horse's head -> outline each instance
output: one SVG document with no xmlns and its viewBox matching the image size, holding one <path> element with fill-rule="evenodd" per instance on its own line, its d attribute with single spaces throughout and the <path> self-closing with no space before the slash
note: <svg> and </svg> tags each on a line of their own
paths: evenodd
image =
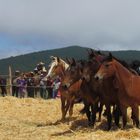
<svg viewBox="0 0 140 140">
<path fill-rule="evenodd" d="M 47 77 L 51 77 L 52 78 L 57 75 L 64 75 L 64 72 L 69 66 L 65 61 L 58 57 L 51 56 L 50 59 L 51 57 L 52 61 L 50 65 L 48 66 L 50 67 L 48 71 Z"/>
<path fill-rule="evenodd" d="M 86 51 L 88 52 L 88 59 L 90 60 L 94 59 L 100 63 L 102 63 L 102 62 L 106 56 L 98 50 L 99 51 L 91 49 Z"/>
<path fill-rule="evenodd" d="M 107 57 L 105 61 L 104 59 L 104 61 L 101 65 L 98 71 L 95 75 L 94 78 L 97 80 L 105 79 L 109 77 L 111 77 L 115 74 L 115 70 L 114 61 L 112 60 L 114 60 L 111 53 L 110 53 L 108 57 Z"/>
<path fill-rule="evenodd" d="M 65 75 L 62 81 L 62 88 L 63 86 L 66 90 L 68 88 L 80 79 L 81 76 L 80 73 L 81 75 L 80 71 L 81 67 L 80 63 L 75 61 L 75 59 L 72 59 L 72 60 L 69 67 L 65 72 Z"/>
<path fill-rule="evenodd" d="M 82 71 L 81 69 L 82 73 L 82 80 L 86 80 L 88 83 L 95 74 L 99 68 L 99 65 L 97 61 L 93 59 L 94 60 L 90 60 L 82 64 Z"/>
</svg>

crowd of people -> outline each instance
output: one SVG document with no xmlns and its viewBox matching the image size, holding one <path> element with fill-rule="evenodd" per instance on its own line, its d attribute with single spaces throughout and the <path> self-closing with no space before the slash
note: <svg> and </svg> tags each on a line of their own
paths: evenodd
<svg viewBox="0 0 140 140">
<path fill-rule="evenodd" d="M 53 98 L 60 97 L 59 87 L 61 83 L 61 80 L 59 76 L 57 76 L 53 79 L 52 79 L 49 77 L 47 77 L 47 80 L 44 80 L 44 78 L 47 74 L 47 72 L 45 68 L 44 67 L 44 63 L 40 62 L 34 70 L 33 72 L 26 73 L 22 73 L 18 70 L 15 71 L 15 75 L 13 76 L 12 83 L 12 96 L 14 96 L 20 98 L 29 97 L 31 98 L 40 97 L 44 99 L 48 99 Z M 6 79 L 2 78 L 0 78 L 1 80 L 0 79 L 1 92 L 2 96 L 6 96 L 7 94 L 7 87 L 6 89 L 7 84 Z"/>
<path fill-rule="evenodd" d="M 31 97 L 33 98 L 39 96 L 44 99 L 55 98 L 59 96 L 58 94 L 60 82 L 60 78 L 58 77 L 56 77 L 53 81 L 49 76 L 47 80 L 44 80 L 44 76 L 42 73 L 40 77 L 39 83 L 40 84 L 36 85 L 36 78 L 35 80 L 34 76 L 30 77 L 26 77 L 24 74 L 22 75 L 18 77 L 17 76 L 16 83 L 15 83 L 13 79 L 12 94 L 12 95 L 17 97 L 24 98 L 26 94 L 27 97 Z"/>
</svg>

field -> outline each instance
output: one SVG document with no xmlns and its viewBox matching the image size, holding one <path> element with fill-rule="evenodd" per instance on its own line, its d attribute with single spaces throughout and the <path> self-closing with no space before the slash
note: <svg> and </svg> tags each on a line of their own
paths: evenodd
<svg viewBox="0 0 140 140">
<path fill-rule="evenodd" d="M 79 110 L 84 106 L 81 104 L 76 104 L 74 108 L 74 114 L 72 118 L 68 119 L 64 122 L 59 121 L 61 117 L 60 104 L 60 99 L 56 99 L 44 100 L 37 98 L 39 99 L 31 99 L 27 98 L 23 99 L 16 99 L 18 98 L 7 96 L 9 97 L 0 97 L 0 140 L 129 140 L 127 139 L 135 140 L 139 140 L 140 138 L 140 130 L 135 128 L 132 126 L 132 122 L 130 118 L 130 113 L 129 111 L 129 116 L 127 128 L 125 130 L 117 129 L 113 124 L 113 127 L 111 131 L 106 131 L 106 123 L 105 118 L 102 118 L 102 122 L 97 122 L 95 127 L 93 128 L 88 127 L 87 124 L 86 116 L 84 115 L 79 114 Z"/>
</svg>

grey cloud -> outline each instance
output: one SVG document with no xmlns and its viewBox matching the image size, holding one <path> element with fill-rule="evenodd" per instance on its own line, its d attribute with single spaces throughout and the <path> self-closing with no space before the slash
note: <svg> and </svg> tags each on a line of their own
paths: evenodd
<svg viewBox="0 0 140 140">
<path fill-rule="evenodd" d="M 103 1 L 99 0 L 4 0 L 0 0 L 0 31 L 16 36 L 15 37 L 19 36 L 23 36 L 27 34 L 39 34 L 43 36 L 47 41 L 51 40 L 49 44 L 53 43 L 59 46 L 66 46 L 75 44 L 90 47 L 94 47 L 102 49 L 139 49 L 140 41 L 139 42 L 140 34 L 140 19 L 139 15 L 140 11 L 139 4 L 140 6 L 140 1 L 136 0 L 119 0 L 115 1 L 111 0 L 107 0 Z"/>
</svg>

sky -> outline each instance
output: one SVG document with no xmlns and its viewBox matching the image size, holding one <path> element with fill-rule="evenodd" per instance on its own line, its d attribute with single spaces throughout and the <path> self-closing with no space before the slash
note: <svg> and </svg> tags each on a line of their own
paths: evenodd
<svg viewBox="0 0 140 140">
<path fill-rule="evenodd" d="M 0 0 L 0 58 L 4 58 L 37 51 L 44 50 L 59 48 L 75 45 L 97 49 L 108 50 L 140 50 L 140 7 L 140 0 Z"/>
</svg>

